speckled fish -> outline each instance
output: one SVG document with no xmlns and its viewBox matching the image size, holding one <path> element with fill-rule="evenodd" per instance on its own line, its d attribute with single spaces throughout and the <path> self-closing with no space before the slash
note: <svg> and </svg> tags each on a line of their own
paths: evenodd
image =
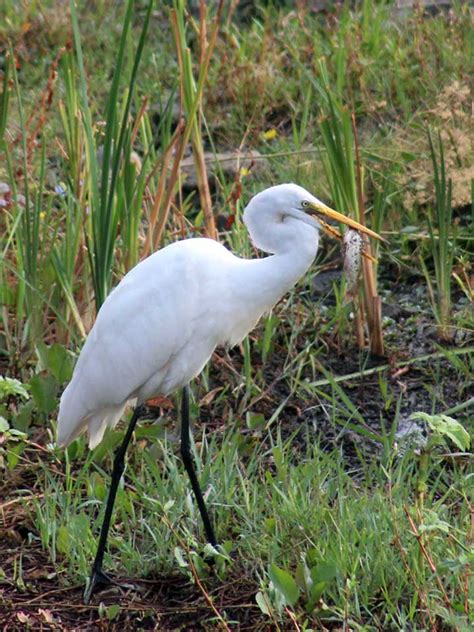
<svg viewBox="0 0 474 632">
<path fill-rule="evenodd" d="M 344 260 L 344 272 L 346 276 L 347 286 L 345 297 L 346 302 L 354 299 L 357 293 L 358 286 L 358 282 L 360 274 L 362 261 L 362 256 L 364 252 L 364 243 L 362 237 L 359 232 L 353 229 L 349 229 L 344 233 L 343 238 L 342 248 Z"/>
</svg>

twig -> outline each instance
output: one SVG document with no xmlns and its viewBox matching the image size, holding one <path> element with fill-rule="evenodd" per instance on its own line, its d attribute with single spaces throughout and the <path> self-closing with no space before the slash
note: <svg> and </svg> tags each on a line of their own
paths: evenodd
<svg viewBox="0 0 474 632">
<path fill-rule="evenodd" d="M 189 548 L 185 542 L 176 531 L 166 515 L 163 515 L 162 519 L 175 536 L 179 543 L 186 552 L 187 554 L 188 560 L 193 577 L 207 604 L 212 610 L 222 625 L 226 632 L 232 632 L 224 619 L 215 606 L 210 596 L 201 582 L 195 566 L 193 562 Z"/>
<path fill-rule="evenodd" d="M 401 559 L 407 573 L 410 577 L 414 587 L 417 589 L 421 604 L 423 605 L 431 625 L 433 627 L 435 623 L 427 604 L 427 596 L 425 590 L 420 586 L 418 586 L 413 570 L 409 562 L 407 554 L 403 546 L 397 522 L 397 518 L 394 511 L 391 483 L 388 487 L 388 491 L 390 511 L 392 518 L 392 523 L 394 531 L 394 538 L 393 542 L 398 549 L 399 550 Z M 423 616 L 426 613 L 422 612 Z"/>
<path fill-rule="evenodd" d="M 379 373 L 391 369 L 413 365 L 419 362 L 423 362 L 442 357 L 444 356 L 444 352 L 435 352 L 428 354 L 422 355 L 411 359 L 390 364 L 384 364 L 376 367 L 340 376 L 335 376 L 331 378 L 331 381 L 327 379 L 323 379 L 308 383 L 307 385 L 311 387 L 318 387 L 328 385 L 333 381 L 336 382 L 350 381 L 356 379 Z M 474 346 L 465 347 L 465 348 L 450 350 L 450 353 L 457 355 L 469 354 L 474 352 Z M 468 401 L 471 402 L 472 398 Z"/>
<path fill-rule="evenodd" d="M 200 97 L 208 71 L 210 60 L 216 43 L 217 33 L 223 8 L 223 0 L 220 0 L 214 20 L 212 29 L 205 55 L 204 60 L 200 68 L 199 77 L 192 105 L 187 113 L 188 118 L 181 139 L 181 141 L 175 153 L 174 159 L 168 184 L 168 189 L 164 199 L 159 221 L 153 238 L 153 242 L 155 249 L 157 248 L 162 236 L 174 194 L 173 187 L 178 180 L 181 163 L 188 142 L 192 134 L 196 117 L 199 111 Z M 177 44 L 176 48 L 178 53 L 180 52 L 177 18 L 175 11 L 173 9 L 170 14 L 171 24 L 172 28 Z"/>
<path fill-rule="evenodd" d="M 143 258 L 149 255 L 152 247 L 156 248 L 159 243 L 171 204 L 174 186 L 178 176 L 178 165 L 176 159 L 176 148 L 183 135 L 185 127 L 184 119 L 181 119 L 178 124 L 171 140 L 164 153 L 161 164 L 161 172 L 150 216 L 148 236 L 142 256 Z M 175 154 L 175 159 L 172 171 L 168 179 L 168 170 L 173 154 Z M 166 199 L 166 203 L 162 205 L 163 198 L 166 184 L 168 186 L 169 192 Z"/>
<path fill-rule="evenodd" d="M 429 566 L 431 571 L 434 575 L 439 588 L 443 596 L 443 599 L 447 608 L 451 610 L 451 603 L 439 576 L 437 569 L 423 541 L 422 536 L 419 532 L 406 506 L 404 504 L 403 508 L 411 527 L 413 534 L 417 540 L 419 547 Z"/>
<path fill-rule="evenodd" d="M 301 629 L 299 625 L 293 612 L 287 607 L 285 607 L 285 611 L 290 619 L 294 627 L 297 632 L 301 632 Z"/>
<path fill-rule="evenodd" d="M 20 502 L 29 502 L 32 500 L 44 498 L 44 493 L 39 493 L 39 494 L 20 496 L 14 498 L 1 504 L 0 505 L 0 512 L 2 512 L 6 509 Z"/>
<path fill-rule="evenodd" d="M 373 263 L 366 257 L 362 257 L 363 274 L 365 289 L 364 293 L 367 313 L 370 345 L 371 352 L 379 356 L 384 356 L 384 345 L 381 318 L 381 299 L 377 293 L 377 286 Z M 365 208 L 363 191 L 361 162 L 355 116 L 353 112 L 351 117 L 353 134 L 356 163 L 356 179 L 359 214 L 358 221 L 365 226 Z M 370 243 L 367 236 L 363 236 L 366 247 L 367 254 L 371 255 Z"/>
</svg>

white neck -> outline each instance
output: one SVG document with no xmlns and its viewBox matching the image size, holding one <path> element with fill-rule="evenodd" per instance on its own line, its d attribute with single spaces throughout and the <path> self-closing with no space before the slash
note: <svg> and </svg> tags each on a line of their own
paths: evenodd
<svg viewBox="0 0 474 632">
<path fill-rule="evenodd" d="M 236 265 L 229 272 L 229 287 L 232 287 L 232 307 L 243 313 L 238 327 L 233 326 L 223 332 L 222 339 L 233 344 L 242 339 L 255 325 L 261 316 L 272 308 L 275 304 L 305 273 L 311 265 L 317 253 L 319 238 L 319 225 L 301 209 L 301 196 L 299 188 L 295 200 L 295 186 L 287 185 L 278 187 L 286 196 L 275 196 L 274 188 L 255 196 L 246 207 L 243 218 L 249 232 L 252 241 L 256 247 L 272 255 L 266 258 L 246 260 L 237 258 Z"/>
<path fill-rule="evenodd" d="M 311 247 L 308 247 L 308 242 L 299 245 L 296 241 L 293 248 L 289 249 L 284 252 L 260 259 L 254 259 L 243 262 L 245 264 L 240 270 L 240 295 L 245 300 L 244 294 L 248 296 L 248 305 L 254 304 L 262 314 L 271 309 L 280 298 L 304 275 L 311 265 L 316 255 L 318 247 L 318 233 L 312 234 Z"/>
<path fill-rule="evenodd" d="M 265 259 L 255 260 L 249 263 L 262 294 L 274 297 L 273 304 L 307 271 L 316 255 L 319 241 L 319 227 L 315 220 L 299 209 L 283 196 L 269 201 L 266 191 L 252 198 L 246 209 L 243 217 L 252 241 L 257 248 L 274 255 Z"/>
</svg>

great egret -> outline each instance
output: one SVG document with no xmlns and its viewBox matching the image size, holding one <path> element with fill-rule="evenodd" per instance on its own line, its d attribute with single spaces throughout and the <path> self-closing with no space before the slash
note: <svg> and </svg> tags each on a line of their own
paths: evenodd
<svg viewBox="0 0 474 632">
<path fill-rule="evenodd" d="M 58 444 L 66 446 L 87 428 L 90 448 L 99 445 L 107 426 L 115 427 L 129 402 L 136 405 L 124 439 L 115 456 L 110 489 L 96 555 L 86 595 L 88 601 L 96 585 L 112 581 L 102 570 L 104 552 L 117 488 L 124 469 L 124 456 L 138 419 L 142 413 L 141 405 L 150 398 L 183 388 L 181 435 L 181 455 L 195 495 L 209 542 L 215 546 L 217 542 L 194 469 L 190 449 L 188 384 L 203 369 L 217 345 L 234 345 L 243 339 L 259 320 L 297 281 L 309 268 L 317 252 L 321 228 L 340 238 L 340 233 L 325 222 L 323 218 L 337 221 L 377 239 L 382 237 L 357 222 L 331 209 L 299 185 L 283 184 L 266 189 L 252 198 L 244 212 L 243 218 L 254 246 L 273 256 L 253 260 L 241 259 L 213 239 L 191 238 L 171 244 L 142 261 L 127 274 L 104 302 L 79 356 L 72 379 L 61 398 L 58 422 Z"/>
</svg>

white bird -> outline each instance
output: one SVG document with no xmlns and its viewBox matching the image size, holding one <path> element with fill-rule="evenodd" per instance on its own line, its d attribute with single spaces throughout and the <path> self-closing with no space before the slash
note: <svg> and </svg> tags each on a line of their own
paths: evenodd
<svg viewBox="0 0 474 632">
<path fill-rule="evenodd" d="M 58 420 L 58 443 L 64 447 L 87 429 L 91 449 L 100 444 L 107 426 L 115 427 L 128 403 L 137 404 L 123 443 L 116 455 L 110 490 L 96 558 L 86 596 L 87 600 L 96 584 L 111 581 L 102 570 L 102 562 L 116 489 L 124 468 L 124 455 L 144 403 L 150 398 L 169 394 L 184 386 L 181 451 L 197 500 L 209 542 L 217 544 L 192 464 L 189 447 L 189 403 L 187 385 L 203 369 L 217 345 L 236 345 L 251 331 L 263 314 L 269 311 L 309 268 L 317 253 L 321 227 L 339 238 L 339 232 L 326 224 L 323 218 L 335 220 L 377 239 L 381 239 L 376 233 L 330 208 L 297 184 L 282 184 L 265 190 L 253 197 L 245 209 L 243 219 L 254 245 L 272 256 L 250 260 L 237 257 L 216 241 L 203 238 L 191 238 L 171 244 L 142 261 L 127 274 L 104 302 L 78 359 L 72 379 L 61 398 Z"/>
</svg>

